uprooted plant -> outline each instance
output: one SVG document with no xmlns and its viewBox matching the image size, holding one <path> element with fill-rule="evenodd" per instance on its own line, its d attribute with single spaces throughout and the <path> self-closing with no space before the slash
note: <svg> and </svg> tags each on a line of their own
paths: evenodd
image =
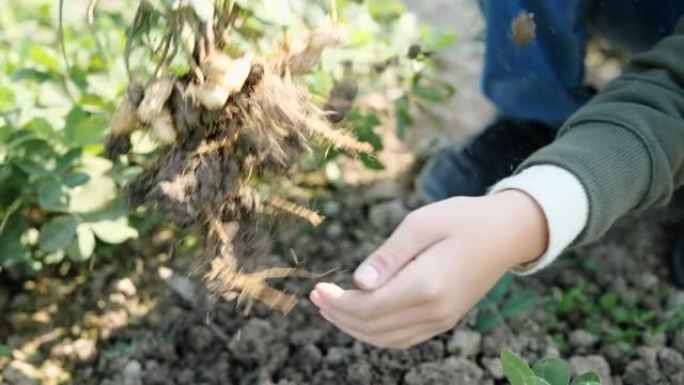
<svg viewBox="0 0 684 385">
<path fill-rule="evenodd" d="M 250 302 L 257 299 L 286 313 L 295 305 L 296 297 L 275 289 L 266 284 L 266 279 L 311 275 L 291 268 L 274 268 L 262 270 L 255 261 L 269 250 L 269 230 L 274 216 L 283 213 L 302 217 L 316 227 L 323 219 L 317 213 L 289 200 L 281 183 L 296 166 L 296 159 L 319 141 L 325 141 L 332 147 L 356 153 L 370 153 L 374 149 L 367 143 L 360 142 L 331 122 L 340 122 L 339 109 L 321 108 L 310 100 L 306 88 L 298 83 L 297 76 L 312 70 L 325 47 L 341 43 L 344 35 L 333 19 L 328 27 L 311 31 L 301 48 L 292 49 L 287 39 L 266 58 L 247 51 L 232 57 L 223 51 L 231 36 L 230 27 L 238 17 L 238 7 L 231 1 L 177 1 L 160 9 L 143 0 L 139 6 L 129 35 L 125 58 L 131 80 L 126 96 L 113 116 L 106 148 L 111 155 L 126 154 L 130 147 L 130 134 L 137 129 L 148 130 L 161 146 L 157 160 L 125 188 L 131 206 L 146 205 L 180 227 L 190 228 L 206 237 L 205 279 L 211 289 L 224 298 Z M 137 35 L 145 34 L 152 21 L 164 20 L 163 37 L 153 52 L 157 60 L 152 76 L 144 81 L 130 71 L 129 58 L 134 49 L 151 49 L 135 43 Z M 179 74 L 169 70 L 169 63 L 178 58 L 187 61 L 187 70 Z M 341 103 L 351 103 L 356 93 L 351 92 Z"/>
</svg>

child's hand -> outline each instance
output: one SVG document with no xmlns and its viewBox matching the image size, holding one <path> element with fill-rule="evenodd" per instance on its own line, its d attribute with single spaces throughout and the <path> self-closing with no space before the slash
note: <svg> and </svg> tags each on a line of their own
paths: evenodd
<svg viewBox="0 0 684 385">
<path fill-rule="evenodd" d="M 323 317 L 351 336 L 379 347 L 406 348 L 426 340 L 453 327 L 456 323 L 496 282 L 506 271 L 520 264 L 534 260 L 544 253 L 547 242 L 547 226 L 542 210 L 531 197 L 517 190 L 507 190 L 496 194 L 474 198 L 453 198 L 426 206 L 411 213 L 384 244 L 358 267 L 353 277 L 361 290 L 345 290 L 331 283 L 319 283 L 309 296 Z"/>
</svg>

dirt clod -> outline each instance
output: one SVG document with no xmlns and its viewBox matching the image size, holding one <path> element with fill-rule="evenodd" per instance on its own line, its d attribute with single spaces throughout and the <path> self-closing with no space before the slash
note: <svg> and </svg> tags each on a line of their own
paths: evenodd
<svg viewBox="0 0 684 385">
<path fill-rule="evenodd" d="M 492 384 L 492 380 L 483 380 L 484 373 L 481 368 L 469 360 L 461 358 L 450 357 L 441 362 L 429 362 L 421 364 L 407 373 L 404 379 L 404 383 L 408 385 L 448 385 L 452 384 L 475 385 Z"/>
<path fill-rule="evenodd" d="M 455 355 L 465 357 L 472 357 L 479 353 L 481 347 L 482 337 L 480 333 L 472 331 L 456 329 L 453 334 L 447 345 L 447 351 Z"/>
</svg>

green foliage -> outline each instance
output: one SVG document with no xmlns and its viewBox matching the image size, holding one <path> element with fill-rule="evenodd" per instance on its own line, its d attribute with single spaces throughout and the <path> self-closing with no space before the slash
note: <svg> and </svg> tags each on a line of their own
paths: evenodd
<svg viewBox="0 0 684 385">
<path fill-rule="evenodd" d="M 567 364 L 562 360 L 555 358 L 545 358 L 534 364 L 533 369 L 536 376 L 551 384 L 564 385 L 568 385 L 570 378 L 570 372 Z"/>
<path fill-rule="evenodd" d="M 584 329 L 594 334 L 604 343 L 615 344 L 628 351 L 630 346 L 638 343 L 646 336 L 679 330 L 684 324 L 684 308 L 671 310 L 661 313 L 645 308 L 640 305 L 637 297 L 621 299 L 615 292 L 595 293 L 587 293 L 585 286 L 579 285 L 566 289 L 557 289 L 547 302 L 547 321 L 552 333 L 560 335 L 565 331 L 566 327 L 564 320 L 571 316 L 581 323 L 576 327 Z"/>
<path fill-rule="evenodd" d="M 9 347 L 5 345 L 0 344 L 0 357 L 12 358 L 13 350 Z"/>
<path fill-rule="evenodd" d="M 104 157 L 102 143 L 108 129 L 108 121 L 131 76 L 148 76 L 161 56 L 158 47 L 163 38 L 163 9 L 174 2 L 166 0 L 146 0 L 149 23 L 132 26 L 138 0 L 127 0 L 98 5 L 92 26 L 65 0 L 62 29 L 57 15 L 60 0 L 28 0 L 7 3 L 0 17 L 0 106 L 0 271 L 11 270 L 19 275 L 37 273 L 50 265 L 85 261 L 103 252 L 109 244 L 120 244 L 149 229 L 149 215 L 143 219 L 127 211 L 119 193 L 121 186 L 141 171 L 155 148 L 142 137 L 134 137 L 132 155 L 111 161 Z M 343 76 L 344 63 L 351 61 L 359 93 L 392 91 L 398 133 L 402 138 L 415 121 L 414 114 L 429 110 L 431 104 L 443 102 L 453 94 L 453 88 L 438 79 L 437 52 L 454 43 L 457 37 L 450 31 L 437 31 L 419 24 L 399 0 L 337 0 L 338 21 L 348 27 L 350 44 L 325 51 L 318 69 L 302 78 L 314 97 L 323 101 Z M 282 44 L 284 26 L 291 41 L 301 41 L 309 30 L 329 23 L 330 1 L 288 0 L 283 2 L 236 0 L 241 24 L 232 31 L 227 51 L 234 55 L 247 51 L 268 55 L 276 44 Z M 384 146 L 378 131 L 381 120 L 377 112 L 357 105 L 346 120 L 347 127 L 362 141 L 370 143 L 377 152 Z M 359 159 L 369 168 L 378 170 L 385 167 L 374 154 L 362 154 Z M 169 68 L 178 74 L 187 71 L 187 61 L 179 59 L 169 63 Z M 321 148 L 318 162 L 334 161 L 336 152 Z M 424 52 L 413 58 L 406 57 L 411 45 L 419 45 Z M 134 42 L 128 62 L 124 59 L 129 34 Z"/>
<path fill-rule="evenodd" d="M 597 373 L 593 372 L 584 373 L 570 382 L 570 372 L 568 364 L 563 360 L 555 358 L 544 358 L 534 364 L 532 369 L 525 360 L 508 349 L 502 349 L 501 354 L 501 361 L 504 373 L 510 385 L 601 385 L 601 378 Z"/>
<path fill-rule="evenodd" d="M 530 384 L 530 378 L 535 377 L 535 373 L 523 359 L 507 349 L 503 349 L 501 352 L 501 361 L 504 373 L 507 379 L 510 381 L 511 385 L 525 385 Z"/>
<path fill-rule="evenodd" d="M 372 17 L 377 20 L 388 20 L 394 19 L 400 16 L 405 11 L 405 7 L 403 3 L 399 0 L 369 0 L 367 4 L 369 12 Z"/>
<path fill-rule="evenodd" d="M 52 16 L 58 1 L 9 2 L 2 13 L 3 30 L 0 36 L 0 55 L 4 58 L 0 68 L 0 141 L 0 270 L 9 269 L 22 274 L 40 271 L 43 267 L 69 260 L 79 262 L 89 259 L 98 251 L 98 244 L 119 243 L 137 236 L 137 231 L 128 225 L 128 216 L 117 194 L 116 173 L 112 162 L 102 157 L 102 139 L 106 133 L 114 96 L 123 90 L 124 79 L 121 55 L 126 30 L 120 14 L 101 14 L 95 22 L 95 27 L 103 32 L 95 36 L 84 21 L 68 23 L 65 33 L 70 70 L 66 72 L 62 55 L 53 47 L 59 47 L 58 23 Z"/>
<path fill-rule="evenodd" d="M 475 328 L 482 333 L 488 332 L 499 324 L 504 323 L 508 320 L 523 316 L 529 313 L 534 307 L 537 301 L 537 295 L 531 291 L 524 291 L 512 293 L 510 289 L 513 282 L 513 275 L 509 273 L 503 276 L 478 305 L 478 314 L 475 325 Z"/>
<path fill-rule="evenodd" d="M 435 115 L 432 111 L 433 106 L 446 101 L 454 95 L 455 89 L 447 83 L 439 79 L 439 52 L 453 45 L 457 40 L 456 34 L 451 30 L 438 31 L 428 26 L 419 24 L 416 18 L 407 11 L 401 0 L 337 0 L 338 21 L 346 27 L 349 44 L 341 47 L 331 47 L 324 51 L 319 68 L 302 78 L 314 96 L 322 99 L 327 98 L 330 91 L 343 77 L 344 63 L 349 62 L 353 65 L 353 81 L 358 85 L 360 97 L 367 92 L 381 93 L 391 90 L 392 98 L 392 111 L 396 120 L 396 133 L 402 140 L 416 121 L 416 116 L 420 114 L 430 117 Z M 322 0 L 317 1 L 295 0 L 276 2 L 250 1 L 236 1 L 241 8 L 241 17 L 246 19 L 249 30 L 243 28 L 235 39 L 231 40 L 231 51 L 262 49 L 267 52 L 282 39 L 282 26 L 287 25 L 289 34 L 294 42 L 302 38 L 306 32 L 301 26 L 311 28 L 328 23 L 330 1 Z M 378 112 L 357 104 L 344 124 L 362 141 L 371 143 L 376 151 L 382 150 L 382 139 L 378 133 L 381 121 Z M 305 160 L 305 169 L 315 169 L 323 163 L 335 160 L 340 152 L 325 148 L 324 155 L 315 160 L 317 154 Z M 373 154 L 362 154 L 358 156 L 366 167 L 375 170 L 382 170 L 384 166 Z M 409 52 L 413 46 L 418 47 L 422 54 L 415 57 L 409 57 Z"/>
<path fill-rule="evenodd" d="M 366 115 L 361 114 L 358 110 L 353 110 L 349 117 L 349 125 L 356 136 L 360 141 L 370 143 L 376 152 L 383 148 L 382 138 L 375 132 L 375 128 L 380 125 L 380 121 L 378 117 L 372 114 Z M 367 168 L 375 170 L 383 170 L 385 167 L 375 156 L 363 153 L 359 154 L 360 159 Z"/>
</svg>

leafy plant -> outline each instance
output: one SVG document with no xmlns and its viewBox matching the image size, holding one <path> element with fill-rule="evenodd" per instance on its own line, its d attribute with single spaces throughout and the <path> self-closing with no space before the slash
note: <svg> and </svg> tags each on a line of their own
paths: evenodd
<svg viewBox="0 0 684 385">
<path fill-rule="evenodd" d="M 536 294 L 531 291 L 523 291 L 512 294 L 510 292 L 510 288 L 513 282 L 513 277 L 511 273 L 504 275 L 483 299 L 477 304 L 478 312 L 475 327 L 479 332 L 484 333 L 489 331 L 498 325 L 503 324 L 508 320 L 522 316 L 530 312 L 534 307 L 537 300 Z"/>
<path fill-rule="evenodd" d="M 0 357 L 4 357 L 8 358 L 12 357 L 13 351 L 11 348 L 5 345 L 0 344 Z"/>
<path fill-rule="evenodd" d="M 505 375 L 510 385 L 600 385 L 602 382 L 600 376 L 594 372 L 585 373 L 578 376 L 571 380 L 569 365 L 563 360 L 556 358 L 546 358 L 539 360 L 531 368 L 525 360 L 508 349 L 502 349 L 500 358 Z"/>
<path fill-rule="evenodd" d="M 116 32 L 117 17 L 109 14 L 98 19 L 97 26 L 106 27 L 107 32 L 97 38 L 74 27 L 65 30 L 71 42 L 68 72 L 63 69 L 60 55 L 55 48 L 59 39 L 58 26 L 50 15 L 52 2 L 43 1 L 9 3 L 3 13 L 3 32 L 0 38 L 0 50 L 4 59 L 0 69 L 0 151 L 0 271 L 10 269 L 16 272 L 36 272 L 47 266 L 69 260 L 79 263 L 94 256 L 98 244 L 119 244 L 137 236 L 138 232 L 129 225 L 126 209 L 117 197 L 117 171 L 112 162 L 100 156 L 101 144 L 113 106 L 110 99 L 117 82 L 109 75 L 117 71 L 116 49 L 106 53 L 95 48 L 100 44 L 114 47 L 123 43 L 124 31 Z M 33 19 L 33 23 L 23 22 L 27 18 Z"/>
<path fill-rule="evenodd" d="M 653 335 L 678 330 L 684 323 L 684 308 L 669 310 L 660 314 L 652 310 L 647 309 L 637 303 L 638 298 L 631 298 L 621 299 L 615 292 L 606 292 L 594 299 L 593 293 L 587 293 L 587 289 L 580 284 L 565 290 L 557 289 L 547 301 L 546 305 L 548 318 L 547 323 L 554 334 L 560 336 L 566 328 L 564 320 L 572 316 L 580 321 L 579 327 L 594 334 L 605 343 L 617 344 L 627 350 L 634 344 L 639 342 L 646 335 Z"/>
<path fill-rule="evenodd" d="M 129 212 L 119 194 L 120 186 L 133 178 L 146 166 L 156 146 L 144 135 L 133 136 L 131 154 L 113 162 L 104 157 L 102 144 L 116 103 L 126 91 L 127 74 L 137 76 L 151 72 L 149 63 L 156 62 L 162 50 L 132 50 L 129 61 L 124 60 L 127 36 L 134 36 L 135 45 L 158 47 L 164 40 L 162 20 L 153 10 L 149 24 L 138 26 L 150 32 L 135 34 L 130 27 L 138 1 L 127 0 L 97 7 L 91 20 L 68 11 L 68 2 L 45 0 L 29 0 L 8 3 L 0 17 L 0 54 L 3 58 L 0 68 L 0 271 L 10 271 L 17 276 L 37 273 L 52 265 L 79 263 L 101 253 L 107 244 L 119 244 L 148 230 L 149 216 Z M 325 99 L 334 87 L 346 79 L 342 71 L 346 62 L 353 62 L 353 77 L 360 95 L 370 91 L 388 93 L 397 119 L 397 134 L 403 138 L 418 113 L 429 113 L 431 105 L 445 101 L 454 93 L 453 87 L 439 80 L 438 52 L 457 41 L 452 31 L 437 31 L 419 24 L 399 0 L 337 0 L 335 12 L 350 32 L 347 46 L 325 52 L 318 67 L 302 78 L 315 98 Z M 245 51 L 268 52 L 274 41 L 281 40 L 285 30 L 292 41 L 303 38 L 306 29 L 320 24 L 330 6 L 329 0 L 312 1 L 292 0 L 279 2 L 236 0 L 240 21 L 226 49 L 231 54 Z M 352 110 L 346 123 L 360 141 L 370 143 L 376 151 L 382 148 L 382 138 L 375 132 L 382 117 L 359 104 Z M 373 156 L 361 155 L 361 161 L 372 170 L 385 167 Z M 178 74 L 187 71 L 187 65 L 178 60 L 168 63 L 170 71 Z M 175 2 L 167 0 L 149 0 L 150 10 L 160 9 Z M 317 155 L 320 162 L 334 161 L 334 150 L 327 156 Z M 63 19 L 53 17 L 57 12 Z"/>
</svg>

